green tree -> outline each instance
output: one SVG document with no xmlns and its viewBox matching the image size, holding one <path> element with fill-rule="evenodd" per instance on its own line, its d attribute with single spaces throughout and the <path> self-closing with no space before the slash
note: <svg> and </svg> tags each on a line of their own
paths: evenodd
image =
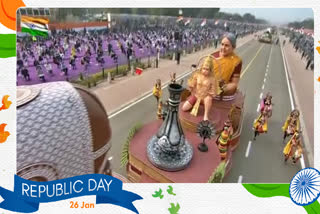
<svg viewBox="0 0 320 214">
<path fill-rule="evenodd" d="M 314 20 L 313 18 L 310 18 L 306 19 L 301 22 L 296 21 L 294 22 L 290 22 L 288 25 L 288 27 L 296 28 L 298 29 L 304 27 L 302 28 L 310 29 L 314 29 Z"/>
<path fill-rule="evenodd" d="M 243 20 L 246 22 L 253 23 L 255 22 L 255 16 L 249 13 L 245 13 L 243 16 Z"/>
</svg>

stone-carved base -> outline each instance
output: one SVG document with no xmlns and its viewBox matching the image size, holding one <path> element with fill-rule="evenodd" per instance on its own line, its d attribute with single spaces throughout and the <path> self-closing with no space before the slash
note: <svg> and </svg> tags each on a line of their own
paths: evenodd
<svg viewBox="0 0 320 214">
<path fill-rule="evenodd" d="M 158 142 L 158 138 L 156 136 L 152 136 L 150 140 L 148 141 L 147 152 L 148 158 L 151 163 L 157 167 L 163 170 L 168 171 L 177 171 L 185 169 L 189 164 L 192 158 L 193 154 L 193 149 L 189 142 L 186 139 L 184 145 L 177 150 L 179 151 L 170 153 L 163 152 L 157 142 Z"/>
</svg>

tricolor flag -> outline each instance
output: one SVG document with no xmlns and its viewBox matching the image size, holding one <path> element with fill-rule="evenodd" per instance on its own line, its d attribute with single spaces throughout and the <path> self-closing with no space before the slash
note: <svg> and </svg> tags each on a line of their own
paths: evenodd
<svg viewBox="0 0 320 214">
<path fill-rule="evenodd" d="M 176 21 L 177 22 L 179 22 L 183 20 L 183 16 L 179 16 Z"/>
<path fill-rule="evenodd" d="M 205 26 L 206 24 L 206 19 L 204 19 L 201 23 L 201 27 Z"/>
<path fill-rule="evenodd" d="M 189 19 L 186 20 L 185 25 L 188 25 L 191 21 L 190 17 Z"/>
<path fill-rule="evenodd" d="M 24 32 L 31 34 L 33 36 L 47 36 L 48 34 L 48 25 L 49 21 L 48 19 L 31 17 L 26 16 L 22 16 L 21 19 L 21 31 Z"/>
</svg>

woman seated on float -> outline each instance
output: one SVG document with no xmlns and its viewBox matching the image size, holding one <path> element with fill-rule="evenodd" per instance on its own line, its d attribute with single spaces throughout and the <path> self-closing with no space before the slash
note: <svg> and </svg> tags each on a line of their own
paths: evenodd
<svg viewBox="0 0 320 214">
<path fill-rule="evenodd" d="M 221 89 L 223 96 L 227 96 L 233 99 L 237 90 L 240 78 L 240 75 L 242 67 L 242 62 L 241 58 L 234 53 L 236 46 L 236 39 L 235 35 L 231 33 L 227 33 L 222 37 L 220 50 L 214 53 L 213 56 L 217 59 L 217 63 L 214 64 L 214 70 L 215 74 L 219 79 L 219 85 Z"/>
</svg>

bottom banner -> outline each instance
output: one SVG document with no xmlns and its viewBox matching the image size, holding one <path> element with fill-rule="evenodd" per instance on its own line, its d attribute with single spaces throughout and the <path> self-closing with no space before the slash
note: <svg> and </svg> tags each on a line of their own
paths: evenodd
<svg viewBox="0 0 320 214">
<path fill-rule="evenodd" d="M 27 213 L 38 211 L 40 203 L 45 203 L 58 201 L 86 195 L 96 195 L 96 204 L 112 204 L 126 208 L 136 213 L 139 213 L 132 203 L 133 201 L 142 199 L 142 197 L 132 192 L 129 192 L 122 189 L 123 185 L 122 181 L 111 176 L 99 174 L 91 174 L 89 175 L 85 175 L 68 178 L 55 181 L 45 182 L 38 182 L 26 180 L 16 175 L 15 174 L 14 190 L 13 192 L 0 187 L 0 195 L 5 200 L 0 203 L 0 208 L 16 212 Z"/>
</svg>

